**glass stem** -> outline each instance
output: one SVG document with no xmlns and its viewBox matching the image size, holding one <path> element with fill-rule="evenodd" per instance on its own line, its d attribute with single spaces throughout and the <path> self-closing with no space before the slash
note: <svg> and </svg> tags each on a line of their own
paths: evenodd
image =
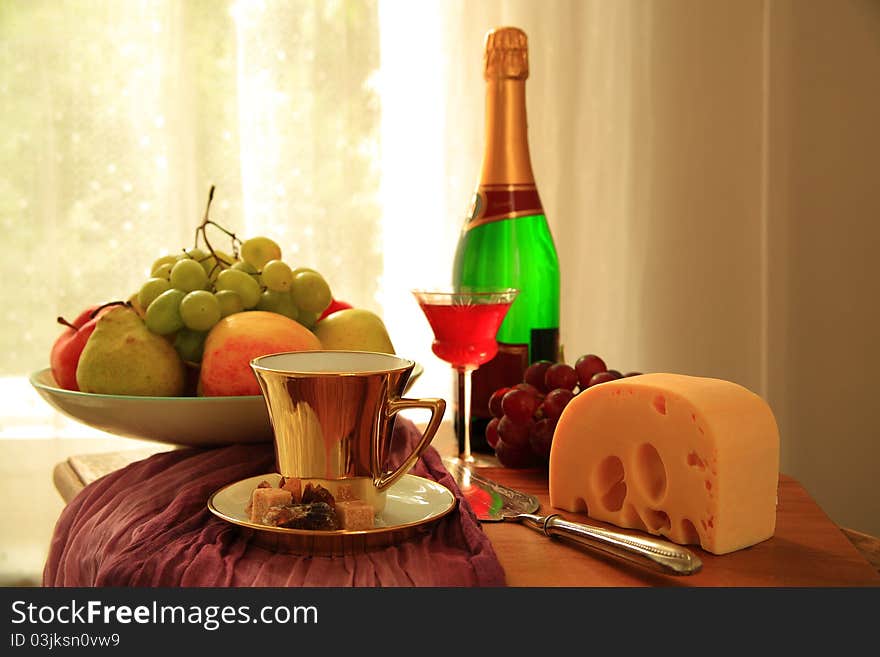
<svg viewBox="0 0 880 657">
<path fill-rule="evenodd" d="M 471 452 L 471 376 L 474 368 L 463 367 L 457 369 L 459 380 L 458 388 L 461 396 L 458 406 L 459 412 L 459 426 L 461 427 L 463 438 L 463 443 L 461 457 L 464 462 L 472 462 L 475 460 Z"/>
</svg>

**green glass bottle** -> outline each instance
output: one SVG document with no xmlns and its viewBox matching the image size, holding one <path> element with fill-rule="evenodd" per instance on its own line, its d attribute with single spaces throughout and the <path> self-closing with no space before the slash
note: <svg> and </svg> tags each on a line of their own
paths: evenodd
<svg viewBox="0 0 880 657">
<path fill-rule="evenodd" d="M 489 398 L 497 389 L 521 383 L 526 366 L 538 360 L 556 361 L 559 357 L 559 301 L 560 279 L 557 253 L 535 184 L 529 153 L 526 116 L 525 83 L 528 76 L 528 50 L 526 33 L 517 28 L 506 27 L 493 30 L 486 35 L 484 61 L 486 99 L 484 154 L 479 185 L 458 242 L 452 279 L 456 285 L 480 287 L 514 287 L 521 291 L 498 332 L 499 352 L 494 359 L 474 372 L 471 398 L 472 450 L 485 453 L 493 451 L 485 439 L 485 428 L 491 417 L 488 407 Z"/>
</svg>

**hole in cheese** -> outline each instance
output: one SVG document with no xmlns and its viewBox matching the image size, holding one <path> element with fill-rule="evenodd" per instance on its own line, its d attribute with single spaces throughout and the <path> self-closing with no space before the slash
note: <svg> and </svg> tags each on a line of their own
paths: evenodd
<svg viewBox="0 0 880 657">
<path fill-rule="evenodd" d="M 603 459 L 599 464 L 596 470 L 595 478 L 597 489 L 600 494 L 604 493 L 611 489 L 614 485 L 623 480 L 625 475 L 623 464 L 619 457 L 612 455 Z"/>
<path fill-rule="evenodd" d="M 688 454 L 687 458 L 687 462 L 689 466 L 696 467 L 700 469 L 705 469 L 705 464 L 702 460 L 697 453 L 692 451 Z"/>
<path fill-rule="evenodd" d="M 665 465 L 657 449 L 651 443 L 643 443 L 637 448 L 635 460 L 635 478 L 645 495 L 655 503 L 659 503 L 665 494 L 667 487 L 667 475 Z"/>
<path fill-rule="evenodd" d="M 682 538 L 680 542 L 684 544 L 700 544 L 700 537 L 694 524 L 688 519 L 686 518 L 681 521 L 681 528 Z"/>
<path fill-rule="evenodd" d="M 622 481 L 620 481 L 611 488 L 602 498 L 602 503 L 608 511 L 619 511 L 622 507 L 626 497 L 627 489 L 626 484 Z"/>
<path fill-rule="evenodd" d="M 668 531 L 671 527 L 671 522 L 668 514 L 661 510 L 647 509 L 646 512 L 646 523 L 651 531 Z"/>
<path fill-rule="evenodd" d="M 608 511 L 619 511 L 622 507 L 627 491 L 624 481 L 625 473 L 622 461 L 619 457 L 612 455 L 603 459 L 596 468 L 595 479 L 597 492 L 601 497 L 601 503 Z"/>
<path fill-rule="evenodd" d="M 667 415 L 666 397 L 662 395 L 656 395 L 653 399 L 653 406 L 658 413 L 662 415 Z"/>
</svg>

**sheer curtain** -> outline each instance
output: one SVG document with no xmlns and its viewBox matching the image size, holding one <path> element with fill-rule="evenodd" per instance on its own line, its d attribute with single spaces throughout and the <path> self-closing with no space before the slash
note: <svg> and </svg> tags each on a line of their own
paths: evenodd
<svg viewBox="0 0 880 657">
<path fill-rule="evenodd" d="M 447 366 L 430 354 L 430 332 L 408 289 L 448 279 L 458 232 L 479 172 L 483 121 L 482 38 L 493 25 L 516 24 L 529 34 L 531 73 L 527 88 L 533 168 L 560 255 L 563 288 L 562 337 L 568 360 L 593 351 L 621 370 L 678 372 L 731 379 L 768 398 L 780 422 L 783 471 L 798 477 L 836 521 L 879 534 L 880 499 L 875 490 L 880 455 L 872 376 L 880 367 L 876 338 L 878 280 L 874 267 L 880 209 L 876 188 L 880 94 L 880 7 L 870 0 L 742 0 L 583 0 L 264 1 L 127 2 L 64 0 L 2 3 L 0 12 L 0 215 L 11 252 L 0 262 L 5 310 L 0 375 L 18 377 L 45 365 L 58 314 L 72 314 L 84 304 L 133 292 L 156 254 L 189 244 L 210 184 L 218 184 L 213 217 L 237 231 L 275 235 L 293 260 L 322 270 L 340 297 L 383 314 L 398 351 L 428 366 L 417 393 L 446 395 L 452 383 Z M 7 405 L 0 414 L 9 427 L 24 407 Z"/>
<path fill-rule="evenodd" d="M 378 13 L 375 1 L 323 2 L 192 1 L 41 0 L 3 4 L 0 11 L 0 216 L 13 256 L 0 262 L 6 320 L 0 334 L 0 374 L 3 378 L 2 435 L 50 435 L 79 428 L 54 415 L 46 427 L 46 406 L 33 395 L 22 401 L 22 377 L 47 365 L 50 345 L 60 331 L 55 316 L 74 317 L 85 305 L 129 297 L 141 284 L 157 256 L 191 246 L 211 185 L 217 185 L 211 218 L 244 236 L 264 234 L 277 239 L 289 264 L 318 268 L 341 299 L 381 312 L 378 295 L 383 262 L 379 182 Z"/>
</svg>

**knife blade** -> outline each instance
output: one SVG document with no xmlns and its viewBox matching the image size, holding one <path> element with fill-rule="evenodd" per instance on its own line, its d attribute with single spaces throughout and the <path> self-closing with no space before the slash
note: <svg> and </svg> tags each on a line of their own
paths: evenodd
<svg viewBox="0 0 880 657">
<path fill-rule="evenodd" d="M 486 478 L 457 459 L 444 457 L 444 464 L 452 475 L 479 520 L 497 522 L 503 521 L 506 515 L 514 515 L 520 513 L 534 513 L 541 506 L 537 497 L 515 490 Z"/>
<path fill-rule="evenodd" d="M 691 575 L 702 569 L 702 562 L 696 554 L 682 546 L 655 538 L 607 529 L 599 526 L 565 520 L 557 514 L 535 515 L 540 507 L 540 502 L 537 497 L 513 489 L 491 480 L 476 472 L 473 468 L 457 459 L 444 456 L 443 461 L 479 520 L 495 522 L 510 520 L 518 522 L 551 538 L 561 538 L 585 548 L 596 551 L 667 574 L 678 575 Z"/>
</svg>

